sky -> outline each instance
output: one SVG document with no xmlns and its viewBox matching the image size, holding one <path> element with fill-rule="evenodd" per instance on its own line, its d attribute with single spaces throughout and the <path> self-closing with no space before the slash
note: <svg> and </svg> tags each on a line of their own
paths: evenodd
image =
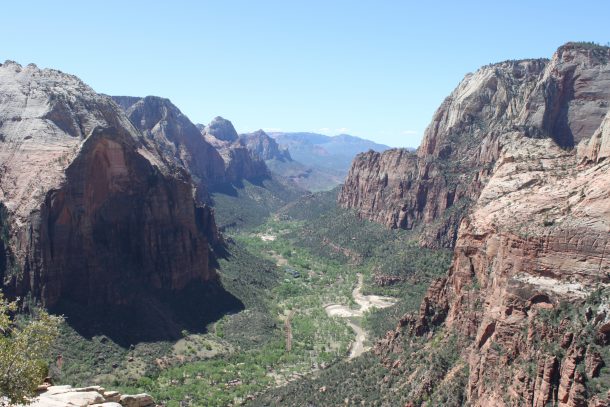
<svg viewBox="0 0 610 407">
<path fill-rule="evenodd" d="M 347 133 L 393 146 L 417 147 L 435 110 L 465 75 L 486 64 L 511 59 L 551 57 L 557 47 L 568 41 L 593 41 L 603 44 L 610 42 L 610 1 L 590 1 L 421 1 L 246 0 L 190 1 L 55 1 L 3 1 L 0 22 L 0 62 L 8 59 L 75 74 L 99 92 L 114 95 L 155 95 L 170 98 L 194 123 L 207 123 L 218 114 L 232 121 L 239 133 L 262 129 L 269 131 L 308 131 L 331 135 Z"/>
</svg>

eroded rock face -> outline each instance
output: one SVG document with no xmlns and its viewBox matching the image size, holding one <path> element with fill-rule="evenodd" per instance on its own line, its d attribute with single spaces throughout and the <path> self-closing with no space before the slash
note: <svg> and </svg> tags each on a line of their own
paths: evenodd
<svg viewBox="0 0 610 407">
<path fill-rule="evenodd" d="M 586 405 L 585 376 L 576 370 L 579 365 L 585 373 L 585 344 L 598 341 L 594 335 L 585 331 L 599 329 L 602 325 L 592 319 L 582 326 L 565 320 L 559 327 L 540 321 L 543 312 L 557 308 L 562 303 L 572 304 L 582 315 L 584 301 L 596 290 L 610 287 L 610 259 L 607 255 L 610 245 L 610 163 L 579 166 L 577 154 L 560 149 L 552 140 L 533 140 L 514 134 L 515 140 L 507 138 L 493 175 L 472 210 L 461 224 L 454 257 L 441 304 L 449 304 L 445 325 L 475 341 L 469 352 L 470 372 L 469 397 L 475 406 L 504 405 L 501 401 L 509 393 L 515 402 L 520 399 L 533 400 L 533 405 L 545 405 L 555 393 L 560 406 Z M 490 380 L 499 383 L 521 369 L 524 360 L 537 361 L 545 366 L 539 382 L 531 381 L 530 386 L 496 387 L 485 385 Z M 550 363 L 549 347 L 564 348 L 556 362 Z M 592 349 L 588 357 L 591 375 L 595 374 L 596 357 Z M 501 364 L 496 363 L 499 352 L 506 355 Z"/>
<path fill-rule="evenodd" d="M 587 143 L 583 157 L 607 156 L 607 140 L 591 136 L 599 129 L 610 103 L 610 67 L 607 63 L 609 56 L 607 48 L 588 49 L 577 45 L 567 44 L 559 49 L 550 61 L 543 59 L 505 62 L 484 67 L 465 78 L 435 113 L 417 153 L 393 149 L 380 154 L 370 152 L 359 155 L 354 161 L 339 198 L 339 203 L 344 207 L 357 209 L 359 216 L 396 228 L 410 229 L 420 225 L 426 225 L 421 244 L 432 246 L 452 246 L 455 242 L 459 225 L 469 206 L 476 201 L 492 174 L 493 166 L 500 156 L 503 139 L 513 131 L 529 138 L 550 138 L 561 147 L 570 148 L 582 142 Z"/>
<path fill-rule="evenodd" d="M 459 224 L 453 261 L 447 276 L 430 287 L 418 314 L 405 316 L 398 326 L 374 350 L 384 357 L 402 347 L 398 341 L 413 335 L 425 338 L 441 331 L 459 337 L 463 346 L 461 357 L 468 365 L 468 383 L 464 392 L 471 406 L 544 406 L 550 404 L 564 406 L 609 405 L 608 394 L 599 393 L 594 381 L 604 361 L 602 356 L 610 342 L 608 319 L 610 303 L 610 166 L 605 153 L 609 134 L 607 98 L 608 94 L 607 48 L 589 48 L 566 45 L 549 61 L 530 61 L 496 65 L 490 74 L 485 67 L 474 75 L 502 75 L 501 80 L 492 80 L 495 96 L 503 83 L 525 82 L 500 93 L 505 95 L 520 88 L 524 98 L 498 105 L 493 97 L 471 104 L 484 94 L 476 84 L 489 83 L 479 80 L 472 85 L 467 78 L 441 108 L 443 119 L 432 124 L 417 157 L 398 151 L 372 156 L 371 166 L 382 173 L 392 167 L 384 161 L 391 159 L 406 168 L 405 161 L 414 168 L 428 167 L 445 147 L 440 129 L 456 125 L 467 115 L 488 117 L 484 128 L 496 130 L 481 133 L 480 146 L 471 151 L 475 157 L 473 178 L 480 181 L 469 197 L 473 202 Z M 364 160 L 357 160 L 353 165 L 351 181 L 366 191 L 366 181 L 362 183 Z M 428 177 L 411 179 L 411 185 L 421 189 L 444 182 Z M 403 185 L 408 178 L 388 175 L 387 185 Z M 432 202 L 418 207 L 423 221 L 426 210 L 439 204 Z M 371 203 L 385 199 L 388 188 L 377 189 L 378 196 Z M 453 110 L 445 107 L 461 100 L 460 108 Z M 491 166 L 483 171 L 476 165 L 485 161 Z M 455 190 L 465 190 L 466 186 L 461 180 Z M 471 132 L 456 137 L 464 137 L 467 145 Z M 508 66 L 515 68 L 512 73 L 502 70 Z M 454 148 L 462 149 L 458 138 Z M 431 188 L 423 195 L 429 200 Z"/>
<path fill-rule="evenodd" d="M 200 127 L 200 131 L 208 142 L 216 148 L 222 157 L 224 164 L 225 177 L 227 182 L 234 182 L 244 179 L 252 180 L 270 177 L 269 171 L 263 160 L 249 149 L 239 137 L 231 122 L 221 117 L 216 117 L 209 125 Z"/>
<path fill-rule="evenodd" d="M 217 140 L 232 143 L 236 142 L 239 138 L 238 134 L 233 125 L 230 121 L 223 118 L 217 115 L 207 126 L 203 126 L 200 130 L 204 131 L 204 134 L 212 137 Z"/>
<path fill-rule="evenodd" d="M 263 130 L 259 130 L 255 132 L 240 135 L 240 139 L 245 146 L 258 157 L 263 160 L 271 160 L 273 159 L 281 161 L 292 161 L 289 151 L 286 149 L 281 149 L 275 140 L 268 135 Z"/>
<path fill-rule="evenodd" d="M 183 170 L 191 176 L 197 191 L 197 198 L 203 202 L 209 202 L 208 187 L 213 184 L 225 182 L 224 162 L 217 150 L 203 138 L 200 132 L 180 110 L 167 99 L 153 96 L 148 96 L 133 103 L 127 108 L 126 113 L 133 124 L 146 137 L 147 141 L 163 160 L 167 167 Z M 122 102 L 124 97 L 113 98 Z"/>
<path fill-rule="evenodd" d="M 195 203 L 189 175 L 172 170 L 166 161 L 134 127 L 126 116 L 110 97 L 99 95 L 75 77 L 56 71 L 8 62 L 0 66 L 0 199 L 2 203 L 3 243 L 6 255 L 1 274 L 5 291 L 15 295 L 33 294 L 47 306 L 53 306 L 60 299 L 67 299 L 80 305 L 123 304 L 136 300 L 130 295 L 135 287 L 149 287 L 168 292 L 178 291 L 195 281 L 216 280 L 216 273 L 210 268 L 211 246 L 220 240 L 210 207 Z"/>
</svg>

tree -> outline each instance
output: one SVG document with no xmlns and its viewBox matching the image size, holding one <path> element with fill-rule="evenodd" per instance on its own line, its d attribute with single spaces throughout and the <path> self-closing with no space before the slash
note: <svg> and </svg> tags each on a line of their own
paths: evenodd
<svg viewBox="0 0 610 407">
<path fill-rule="evenodd" d="M 27 403 L 28 397 L 35 396 L 35 390 L 47 373 L 47 364 L 50 348 L 58 335 L 61 318 L 56 316 L 52 316 L 43 310 L 37 310 L 26 318 L 15 318 L 17 307 L 17 302 L 9 302 L 0 291 L 0 395 L 7 397 L 11 403 Z"/>
</svg>

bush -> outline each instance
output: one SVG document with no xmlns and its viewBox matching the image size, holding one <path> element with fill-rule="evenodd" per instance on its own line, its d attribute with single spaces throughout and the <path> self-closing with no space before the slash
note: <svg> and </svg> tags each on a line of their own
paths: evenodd
<svg viewBox="0 0 610 407">
<path fill-rule="evenodd" d="M 26 403 L 28 398 L 35 395 L 35 390 L 47 373 L 46 361 L 51 346 L 59 333 L 58 329 L 61 318 L 50 315 L 44 311 L 40 310 L 27 318 L 17 321 L 13 316 L 17 308 L 17 302 L 8 302 L 0 291 L 0 394 L 4 395 L 13 403 Z"/>
</svg>

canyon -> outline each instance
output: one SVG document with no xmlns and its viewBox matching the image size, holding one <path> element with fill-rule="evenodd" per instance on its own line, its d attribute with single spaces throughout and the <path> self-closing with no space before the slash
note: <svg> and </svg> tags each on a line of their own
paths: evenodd
<svg viewBox="0 0 610 407">
<path fill-rule="evenodd" d="M 510 61 L 489 65 L 467 76 L 439 107 L 426 131 L 421 145 L 415 153 L 405 149 L 392 149 L 382 153 L 371 152 L 360 155 L 353 164 L 343 187 L 339 202 L 343 207 L 355 209 L 359 217 L 379 222 L 393 228 L 423 229 L 422 243 L 429 246 L 452 247 L 455 243 L 461 218 L 476 201 L 493 173 L 493 167 L 499 158 L 505 136 L 516 132 L 527 138 L 548 138 L 564 149 L 570 149 L 591 138 L 607 113 L 610 101 L 608 55 L 607 48 L 580 48 L 576 45 L 567 44 L 558 50 L 551 60 L 541 59 Z"/>
<path fill-rule="evenodd" d="M 467 75 L 436 111 L 418 150 L 379 147 L 355 156 L 344 183 L 336 191 L 309 193 L 303 188 L 324 190 L 333 185 L 342 169 L 321 169 L 295 159 L 316 150 L 323 159 L 351 148 L 350 154 L 371 143 L 344 134 L 335 138 L 305 133 L 238 133 L 231 122 L 217 115 L 208 125 L 194 124 L 168 98 L 99 95 L 73 75 L 8 61 L 0 66 L 0 282 L 6 296 L 27 298 L 24 308 L 40 306 L 65 316 L 80 345 L 68 345 L 66 359 L 74 363 L 81 348 L 95 347 L 95 359 L 72 376 L 150 389 L 156 400 L 194 402 L 239 403 L 258 405 L 328 401 L 350 390 L 365 402 L 370 371 L 381 394 L 377 405 L 425 405 L 609 407 L 610 399 L 610 48 L 587 43 L 566 43 L 549 59 L 511 60 L 489 65 Z M 95 402 L 106 401 L 102 387 L 88 389 Z M 334 387 L 341 374 L 347 375 L 354 388 Z M 73 393 L 70 387 L 57 387 L 57 394 Z M 316 174 L 322 174 L 325 183 L 314 184 Z"/>
</svg>

